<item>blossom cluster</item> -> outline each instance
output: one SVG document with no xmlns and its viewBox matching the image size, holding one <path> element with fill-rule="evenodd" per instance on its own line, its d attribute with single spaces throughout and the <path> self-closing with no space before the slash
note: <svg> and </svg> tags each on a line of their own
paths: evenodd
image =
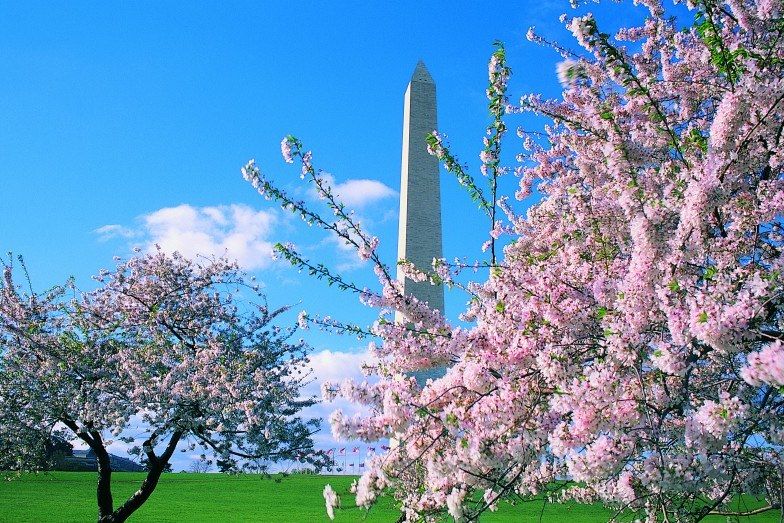
<svg viewBox="0 0 784 523">
<path fill-rule="evenodd" d="M 331 486 L 332 485 L 326 484 L 323 490 L 323 495 L 325 502 L 327 513 L 330 520 L 334 520 L 335 514 L 334 509 L 340 507 L 340 498 Z"/>
<path fill-rule="evenodd" d="M 299 389 L 307 374 L 306 345 L 289 341 L 296 327 L 280 327 L 273 322 L 286 308 L 270 310 L 252 282 L 241 273 L 236 263 L 223 259 L 191 261 L 178 254 L 170 255 L 158 250 L 118 262 L 115 269 L 102 271 L 95 278 L 100 285 L 93 292 L 79 293 L 72 285 L 44 295 L 22 293 L 10 263 L 4 263 L 4 279 L 0 287 L 0 439 L 4 456 L 14 458 L 14 469 L 28 469 L 35 464 L 28 452 L 44 448 L 30 443 L 47 441 L 51 432 L 62 428 L 91 447 L 99 458 L 99 474 L 99 505 L 102 519 L 122 520 L 148 497 L 158 478 L 147 480 L 140 491 L 114 512 L 108 495 L 108 504 L 100 505 L 101 485 L 108 489 L 109 462 L 100 463 L 113 436 L 130 443 L 139 438 L 138 429 L 129 437 L 127 429 L 141 422 L 144 431 L 138 447 L 151 464 L 150 474 L 159 474 L 180 441 L 214 454 L 228 468 L 241 465 L 236 460 L 303 458 L 318 465 L 322 458 L 313 453 L 310 436 L 317 422 L 303 420 L 296 414 L 314 401 L 299 398 Z"/>
<path fill-rule="evenodd" d="M 784 296 L 784 182 L 782 154 L 784 111 L 784 42 L 780 8 L 776 2 L 696 0 L 687 5 L 697 12 L 694 25 L 683 28 L 654 0 L 642 0 L 646 20 L 612 35 L 602 32 L 592 14 L 564 20 L 584 51 L 561 67 L 563 96 L 555 101 L 529 94 L 511 111 L 507 102 L 508 70 L 501 47 L 491 57 L 488 94 L 493 122 L 483 144 L 480 169 L 487 174 L 491 196 L 486 199 L 437 132 L 428 137 L 429 148 L 462 183 L 491 218 L 489 278 L 462 286 L 472 297 L 462 318 L 473 324 L 459 327 L 401 292 L 378 259 L 372 258 L 382 289 L 364 301 L 382 309 L 380 319 L 370 330 L 384 341 L 376 347 L 378 382 L 328 386 L 327 396 L 343 396 L 367 406 L 371 414 L 349 418 L 339 412 L 330 419 L 337 436 L 365 439 L 394 438 L 395 446 L 372 462 L 357 484 L 357 504 L 368 506 L 391 489 L 409 521 L 430 520 L 447 513 L 456 520 L 472 520 L 504 499 L 545 499 L 602 502 L 641 520 L 699 521 L 711 513 L 732 514 L 731 500 L 750 491 L 766 497 L 766 511 L 781 507 L 784 400 Z M 506 118 L 522 110 L 550 119 L 540 135 L 522 132 L 526 155 L 518 169 L 521 199 L 535 192 L 541 197 L 520 216 L 497 193 Z M 434 280 L 424 267 L 405 267 L 405 275 Z M 502 235 L 509 240 L 497 258 L 495 241 Z M 390 311 L 400 312 L 404 322 L 389 321 Z"/>
<path fill-rule="evenodd" d="M 747 358 L 747 365 L 741 369 L 741 375 L 746 382 L 755 386 L 760 386 L 766 384 L 775 387 L 784 387 L 784 345 L 781 340 L 778 340 L 766 346 L 760 350 L 750 353 Z"/>
</svg>

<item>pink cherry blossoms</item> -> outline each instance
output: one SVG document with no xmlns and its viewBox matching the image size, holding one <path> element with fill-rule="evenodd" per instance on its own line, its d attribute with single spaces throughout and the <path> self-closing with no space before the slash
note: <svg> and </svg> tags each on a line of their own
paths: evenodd
<svg viewBox="0 0 784 523">
<path fill-rule="evenodd" d="M 340 507 L 340 498 L 331 486 L 332 485 L 326 484 L 323 490 L 323 496 L 325 500 L 325 503 L 327 514 L 330 520 L 334 520 L 335 515 L 334 513 L 334 509 Z"/>
<path fill-rule="evenodd" d="M 502 47 L 490 59 L 488 93 L 492 122 L 483 144 L 480 169 L 490 186 L 482 190 L 436 132 L 427 143 L 490 218 L 490 262 L 474 265 L 491 271 L 483 282 L 466 282 L 458 277 L 465 265 L 437 261 L 437 275 L 425 267 L 407 267 L 407 274 L 443 283 L 445 273 L 472 297 L 462 319 L 473 322 L 469 328 L 452 326 L 443 316 L 405 295 L 374 252 L 370 257 L 382 287 L 376 292 L 359 288 L 293 254 L 290 261 L 334 278 L 382 310 L 378 321 L 367 330 L 384 341 L 375 347 L 377 383 L 350 383 L 326 388 L 327 397 L 342 395 L 371 408 L 370 416 L 348 418 L 337 412 L 331 419 L 335 435 L 369 440 L 393 437 L 396 443 L 386 454 L 375 457 L 357 485 L 357 503 L 365 507 L 392 491 L 409 521 L 430 521 L 448 513 L 457 521 L 473 520 L 505 499 L 600 501 L 624 516 L 649 521 L 699 521 L 710 514 L 741 515 L 752 511 L 736 504 L 740 494 L 754 494 L 764 501 L 754 512 L 784 511 L 784 371 L 784 256 L 784 160 L 784 23 L 779 2 L 688 0 L 697 21 L 684 28 L 655 0 L 644 0 L 645 21 L 610 36 L 591 14 L 564 21 L 583 50 L 573 54 L 552 43 L 568 61 L 561 69 L 564 92 L 556 101 L 527 94 L 514 106 L 507 101 L 508 70 Z M 502 166 L 501 145 L 507 122 L 520 112 L 531 112 L 548 120 L 543 133 L 519 129 L 524 151 L 513 170 Z M 539 195 L 523 215 L 498 195 L 497 178 L 508 171 L 519 176 L 518 198 Z M 370 237 L 353 230 L 350 216 L 343 212 L 326 230 L 351 230 L 357 249 L 367 249 Z M 443 365 L 446 372 L 421 385 L 409 373 Z M 408 323 L 395 323 L 390 315 L 401 311 Z M 299 141 L 290 154 L 302 158 Z M 531 32 L 531 40 L 548 43 Z M 508 240 L 496 256 L 502 238 Z"/>
<path fill-rule="evenodd" d="M 777 340 L 762 349 L 749 354 L 747 358 L 747 365 L 741 369 L 741 375 L 744 380 L 751 385 L 756 386 L 769 385 L 775 387 L 784 387 L 784 346 L 780 340 Z"/>
</svg>

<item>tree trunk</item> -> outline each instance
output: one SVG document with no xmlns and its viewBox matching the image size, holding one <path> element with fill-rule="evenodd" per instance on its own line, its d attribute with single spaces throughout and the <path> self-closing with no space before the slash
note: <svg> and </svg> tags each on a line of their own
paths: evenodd
<svg viewBox="0 0 784 523">
<path fill-rule="evenodd" d="M 165 463 L 159 463 L 151 467 L 146 477 L 137 491 L 121 506 L 106 519 L 100 519 L 99 523 L 120 523 L 126 521 L 130 515 L 143 505 L 143 504 L 150 496 L 156 487 L 165 465 Z"/>
<path fill-rule="evenodd" d="M 111 515 L 113 511 L 113 500 L 111 490 L 111 478 L 112 470 L 109 455 L 104 446 L 97 441 L 96 444 L 91 447 L 96 456 L 98 467 L 97 501 L 99 512 L 99 521 L 104 521 L 104 518 Z"/>
<path fill-rule="evenodd" d="M 149 470 L 146 477 L 137 491 L 124 503 L 115 511 L 104 514 L 101 510 L 99 497 L 99 523 L 120 523 L 124 522 L 139 508 L 145 503 L 155 489 L 162 474 L 182 435 L 182 432 L 175 432 L 172 437 L 163 453 L 160 457 L 155 456 L 152 450 L 147 451 L 148 456 Z M 111 501 L 111 493 L 109 493 L 110 499 Z"/>
<path fill-rule="evenodd" d="M 62 416 L 59 420 L 73 431 L 74 434 L 87 444 L 95 454 L 98 467 L 98 481 L 97 490 L 98 518 L 99 522 L 104 521 L 112 521 L 109 519 L 113 512 L 113 502 L 111 490 L 111 478 L 112 470 L 109 455 L 105 447 L 99 431 L 87 430 L 79 426 L 76 421 L 66 416 Z"/>
</svg>

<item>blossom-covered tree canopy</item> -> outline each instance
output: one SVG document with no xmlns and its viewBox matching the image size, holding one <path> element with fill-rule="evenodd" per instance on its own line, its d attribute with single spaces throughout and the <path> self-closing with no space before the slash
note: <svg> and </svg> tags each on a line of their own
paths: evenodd
<svg viewBox="0 0 784 523">
<path fill-rule="evenodd" d="M 313 400 L 300 399 L 299 388 L 307 374 L 304 343 L 288 343 L 295 328 L 280 328 L 271 323 L 285 309 L 269 310 L 256 289 L 239 271 L 236 264 L 221 260 L 204 260 L 198 263 L 159 251 L 120 261 L 114 271 L 103 271 L 95 278 L 100 285 L 93 292 L 79 293 L 71 283 L 43 295 L 25 294 L 13 279 L 12 264 L 6 264 L 0 294 L 0 451 L 20 471 L 41 466 L 40 455 L 54 430 L 82 439 L 95 453 L 99 467 L 98 498 L 99 521 L 123 521 L 149 497 L 179 442 L 189 442 L 215 454 L 225 465 L 235 459 L 291 459 L 312 453 L 311 435 L 318 422 L 301 420 L 296 414 Z M 149 472 L 139 491 L 115 508 L 110 489 L 111 465 L 107 449 L 112 437 L 132 441 L 125 429 L 131 427 L 135 433 L 147 429 L 141 447 Z"/>
<path fill-rule="evenodd" d="M 406 296 L 375 254 L 373 238 L 359 229 L 332 193 L 297 139 L 284 139 L 284 156 L 302 161 L 304 175 L 315 184 L 335 213 L 335 222 L 319 217 L 274 187 L 251 162 L 243 173 L 263 193 L 343 238 L 374 264 L 382 286 L 380 293 L 358 288 L 325 267 L 304 259 L 289 246 L 278 247 L 292 262 L 360 294 L 364 302 L 382 309 L 381 318 L 369 331 L 384 342 L 371 347 L 380 359 L 378 384 L 348 382 L 325 389 L 326 396 L 342 395 L 369 406 L 373 414 L 349 419 L 337 411 L 330 420 L 336 435 L 370 440 L 393 436 L 398 444 L 374 460 L 357 485 L 357 504 L 369 507 L 382 493 L 393 491 L 410 521 L 435 519 L 448 512 L 457 522 L 471 519 L 505 499 L 551 498 L 603 503 L 649 521 L 697 521 L 712 513 L 746 513 L 736 502 L 741 492 L 758 496 L 763 504 L 752 512 L 784 509 L 784 298 L 783 275 L 784 155 L 784 13 L 778 0 L 689 0 L 686 5 L 696 16 L 694 23 L 671 18 L 658 0 L 640 0 L 646 14 L 642 24 L 607 35 L 591 15 L 563 19 L 583 49 L 574 53 L 529 31 L 530 40 L 553 46 L 565 59 L 557 70 L 564 87 L 562 100 L 547 100 L 528 94 L 517 105 L 507 100 L 508 69 L 501 46 L 489 62 L 491 120 L 481 156 L 482 172 L 491 185 L 483 190 L 435 132 L 427 144 L 491 218 L 489 275 L 485 283 L 459 284 L 460 264 L 435 259 L 432 267 L 408 268 L 409 277 L 464 287 L 473 297 L 463 317 L 472 327 L 453 327 L 439 313 Z M 523 150 L 515 167 L 502 164 L 501 143 L 513 113 L 529 111 L 549 119 L 542 133 L 519 129 Z M 518 199 L 535 200 L 524 215 L 516 214 L 506 196 L 498 194 L 498 178 L 510 172 L 519 177 Z M 409 372 L 449 364 L 442 377 L 419 385 Z M 395 325 L 389 313 L 402 310 L 410 322 Z M 496 257 L 496 239 L 504 240 L 503 254 Z"/>
</svg>

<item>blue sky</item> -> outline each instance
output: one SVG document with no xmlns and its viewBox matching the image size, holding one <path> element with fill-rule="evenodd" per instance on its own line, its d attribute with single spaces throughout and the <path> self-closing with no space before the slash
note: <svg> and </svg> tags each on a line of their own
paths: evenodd
<svg viewBox="0 0 784 523">
<path fill-rule="evenodd" d="M 395 263 L 403 94 L 417 60 L 424 59 L 438 87 L 439 129 L 448 135 L 456 153 L 478 174 L 478 155 L 487 118 L 485 110 L 486 65 L 495 39 L 505 41 L 514 75 L 509 92 L 513 101 L 529 91 L 557 97 L 556 54 L 524 39 L 528 27 L 565 42 L 572 42 L 557 20 L 561 12 L 574 13 L 565 2 L 548 0 L 532 2 L 461 3 L 443 2 L 308 2 L 296 7 L 279 2 L 221 3 L 129 2 L 111 6 L 105 3 L 2 3 L 0 12 L 0 250 L 25 256 L 35 288 L 42 290 L 73 275 L 82 288 L 91 288 L 90 275 L 112 264 L 113 255 L 128 256 L 134 244 L 145 248 L 151 243 L 210 254 L 228 247 L 264 283 L 271 305 L 294 304 L 292 319 L 299 309 L 363 323 L 371 322 L 375 313 L 358 305 L 354 297 L 331 289 L 267 257 L 270 243 L 293 240 L 310 256 L 330 263 L 353 279 L 372 285 L 372 272 L 349 253 L 260 198 L 240 176 L 240 167 L 254 157 L 264 173 L 307 197 L 296 168 L 283 164 L 278 143 L 285 134 L 295 134 L 313 151 L 316 165 L 331 173 L 371 231 L 382 239 L 381 252 L 390 265 Z M 445 175 L 442 186 L 445 256 L 483 257 L 480 248 L 489 228 L 455 182 Z M 364 342 L 310 332 L 320 376 L 336 377 L 359 358 Z M 616 28 L 628 16 L 628 9 L 609 13 L 606 7 L 591 6 L 600 22 Z M 466 298 L 456 293 L 447 296 L 447 313 L 455 319 Z M 327 433 L 318 437 L 322 446 L 332 445 Z"/>
</svg>

